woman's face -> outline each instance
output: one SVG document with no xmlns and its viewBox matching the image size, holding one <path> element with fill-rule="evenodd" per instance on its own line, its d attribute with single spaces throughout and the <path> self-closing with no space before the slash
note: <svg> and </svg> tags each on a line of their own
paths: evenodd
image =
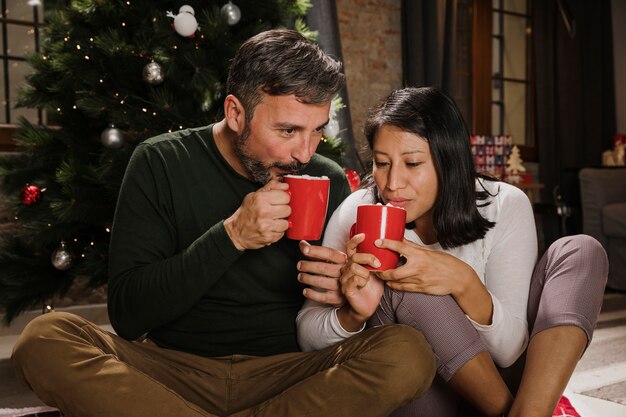
<svg viewBox="0 0 626 417">
<path fill-rule="evenodd" d="M 432 225 L 432 209 L 438 193 L 438 184 L 436 171 L 432 159 L 428 142 L 415 134 L 404 131 L 394 126 L 384 126 L 379 128 L 374 138 L 373 147 L 374 160 L 373 169 L 373 176 L 384 203 L 404 208 L 407 212 L 407 222 L 415 221 L 418 228 L 422 225 Z"/>
</svg>

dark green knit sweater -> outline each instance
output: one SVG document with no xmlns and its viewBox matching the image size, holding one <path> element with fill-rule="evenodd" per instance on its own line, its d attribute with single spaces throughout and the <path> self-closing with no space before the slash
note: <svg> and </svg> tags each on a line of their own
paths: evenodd
<svg viewBox="0 0 626 417">
<path fill-rule="evenodd" d="M 301 257 L 297 242 L 285 238 L 263 249 L 239 252 L 228 237 L 223 223 L 240 205 L 245 195 L 257 190 L 260 186 L 236 173 L 218 151 L 212 135 L 212 126 L 185 130 L 152 138 L 137 146 L 126 171 L 119 197 L 110 244 L 110 266 L 108 303 L 111 323 L 118 334 L 127 339 L 134 339 L 146 333 L 160 346 L 207 356 L 219 356 L 232 354 L 267 355 L 298 350 L 295 325 L 295 317 L 303 301 L 302 288 L 297 281 L 296 263 Z M 316 154 L 302 174 L 325 175 L 332 179 L 327 219 L 338 205 L 349 193 L 349 187 L 342 169 L 335 163 Z"/>
</svg>

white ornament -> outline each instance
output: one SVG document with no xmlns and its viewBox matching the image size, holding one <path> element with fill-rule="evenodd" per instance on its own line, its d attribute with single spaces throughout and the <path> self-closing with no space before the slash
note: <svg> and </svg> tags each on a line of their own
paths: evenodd
<svg viewBox="0 0 626 417">
<path fill-rule="evenodd" d="M 190 14 L 195 16 L 195 13 L 194 8 L 188 5 L 184 5 L 179 8 L 179 14 L 182 13 L 190 13 Z"/>
<path fill-rule="evenodd" d="M 187 5 L 181 6 L 177 15 L 175 15 L 170 11 L 167 12 L 167 16 L 175 18 L 173 24 L 174 28 L 179 35 L 186 37 L 192 36 L 198 29 L 198 25 L 197 21 L 195 17 L 195 11 L 191 6 Z"/>
<path fill-rule="evenodd" d="M 241 11 L 239 7 L 230 1 L 221 8 L 221 12 L 226 18 L 228 24 L 232 26 L 236 24 L 240 21 L 241 17 Z"/>
<path fill-rule="evenodd" d="M 112 125 L 110 127 L 105 129 L 101 134 L 101 141 L 104 146 L 108 148 L 114 149 L 119 148 L 123 145 L 124 141 L 123 140 L 123 132 Z"/>
<path fill-rule="evenodd" d="M 41 1 L 39 0 L 28 0 L 27 3 L 30 6 L 39 6 L 41 5 Z"/>
</svg>

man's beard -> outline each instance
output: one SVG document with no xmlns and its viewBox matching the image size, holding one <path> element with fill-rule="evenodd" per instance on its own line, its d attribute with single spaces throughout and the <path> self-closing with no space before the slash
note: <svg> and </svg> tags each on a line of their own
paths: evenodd
<svg viewBox="0 0 626 417">
<path fill-rule="evenodd" d="M 271 168 L 278 168 L 289 173 L 297 173 L 306 167 L 307 164 L 303 164 L 298 161 L 294 161 L 292 164 L 286 165 L 277 162 L 267 165 L 247 154 L 245 149 L 250 133 L 250 129 L 246 126 L 242 135 L 238 136 L 235 147 L 235 151 L 240 161 L 248 173 L 252 176 L 254 181 L 262 185 L 267 184 L 272 178 L 270 171 Z"/>
</svg>

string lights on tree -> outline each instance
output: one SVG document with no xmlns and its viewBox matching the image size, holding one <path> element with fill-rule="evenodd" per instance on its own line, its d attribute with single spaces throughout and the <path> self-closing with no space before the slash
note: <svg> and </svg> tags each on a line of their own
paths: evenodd
<svg viewBox="0 0 626 417">
<path fill-rule="evenodd" d="M 232 1 L 223 0 L 216 5 L 197 2 L 193 6 L 181 4 L 176 15 L 167 11 L 173 2 L 161 0 L 137 0 L 118 2 L 99 0 L 90 2 L 60 2 L 54 13 L 46 14 L 46 25 L 41 27 L 39 52 L 27 57 L 31 70 L 17 101 L 19 107 L 46 111 L 50 127 L 20 120 L 15 137 L 19 152 L 0 156 L 0 180 L 4 201 L 10 213 L 10 227 L 0 228 L 0 315 L 8 323 L 25 309 L 50 305 L 79 279 L 89 282 L 79 284 L 95 288 L 106 283 L 108 275 L 108 247 L 117 195 L 126 167 L 136 145 L 149 138 L 170 131 L 207 125 L 220 119 L 229 62 L 240 45 L 253 34 L 274 27 L 293 27 L 312 37 L 303 20 L 310 0 L 268 0 L 246 3 L 244 20 L 241 9 Z M 327 156 L 333 141 L 329 137 L 317 151 Z M 42 1 L 28 0 L 29 6 L 41 7 Z M 326 132 L 334 135 L 337 129 Z"/>
</svg>

